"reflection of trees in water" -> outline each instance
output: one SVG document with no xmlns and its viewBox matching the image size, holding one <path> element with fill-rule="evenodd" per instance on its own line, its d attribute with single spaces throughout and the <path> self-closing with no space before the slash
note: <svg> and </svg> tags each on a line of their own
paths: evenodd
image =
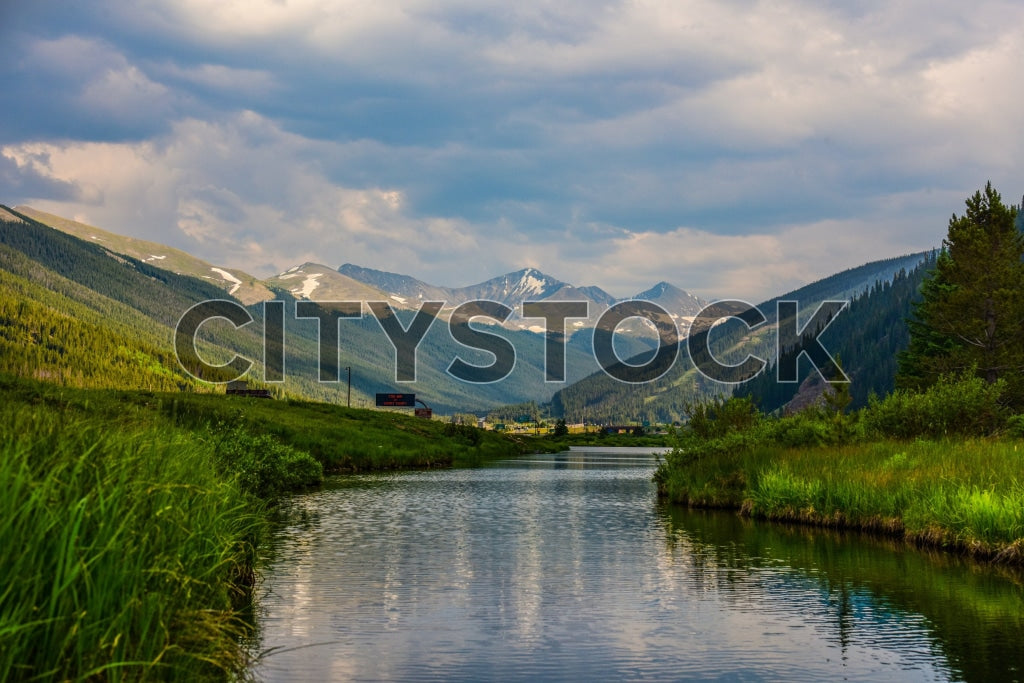
<svg viewBox="0 0 1024 683">
<path fill-rule="evenodd" d="M 817 615 L 810 606 L 805 618 L 833 623 L 844 658 L 858 637 L 874 640 L 872 628 L 915 627 L 929 634 L 935 651 L 943 653 L 954 673 L 966 680 L 1005 680 L 1024 671 L 1024 650 L 1019 646 L 1024 633 L 1024 573 L 1005 567 L 990 567 L 947 553 L 922 551 L 898 541 L 851 532 L 750 520 L 731 511 L 694 510 L 659 502 L 657 511 L 666 531 L 666 551 L 673 562 L 684 564 L 695 588 L 721 591 L 727 603 L 741 605 L 753 589 L 770 596 L 773 585 L 800 589 L 815 586 L 822 592 Z M 793 605 L 779 605 L 779 609 L 791 609 Z"/>
<path fill-rule="evenodd" d="M 843 662 L 848 658 L 848 651 L 852 641 L 852 637 L 856 622 L 852 601 L 850 588 L 845 582 L 839 584 L 831 593 L 838 593 L 838 598 L 833 598 L 830 593 L 829 604 L 835 604 L 837 618 L 839 642 L 841 649 Z"/>
</svg>

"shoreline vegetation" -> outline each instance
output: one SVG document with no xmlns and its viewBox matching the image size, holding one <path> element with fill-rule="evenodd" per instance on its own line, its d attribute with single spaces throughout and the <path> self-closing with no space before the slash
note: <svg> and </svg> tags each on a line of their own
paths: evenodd
<svg viewBox="0 0 1024 683">
<path fill-rule="evenodd" d="M 848 383 L 830 384 L 823 403 L 786 418 L 765 418 L 748 397 L 690 406 L 688 424 L 656 473 L 659 494 L 672 501 L 697 506 L 732 507 L 749 516 L 883 532 L 917 544 L 951 550 L 1000 563 L 1024 565 L 1024 359 L 1024 302 L 1019 295 L 1024 285 L 1024 229 L 1019 206 L 1005 204 L 990 183 L 965 201 L 965 213 L 951 217 L 941 251 L 923 280 L 907 326 L 909 346 L 897 355 L 896 390 L 881 399 L 871 396 L 866 407 L 848 415 L 851 397 Z"/>
<path fill-rule="evenodd" d="M 691 422 L 677 433 L 674 448 L 664 456 L 655 475 L 660 498 L 690 507 L 734 509 L 744 516 L 843 529 L 867 530 L 901 539 L 921 547 L 939 548 L 992 562 L 1024 567 L 1024 415 L 1008 415 L 1001 401 L 1003 383 L 990 384 L 966 375 L 944 378 L 924 392 L 899 390 L 855 413 L 845 415 L 835 402 L 786 417 L 763 417 L 748 398 L 733 398 L 695 406 Z"/>
<path fill-rule="evenodd" d="M 0 477 L 6 489 L 0 500 L 0 572 L 8 580 L 0 592 L 0 680 L 221 680 L 242 674 L 248 662 L 243 638 L 253 627 L 250 613 L 258 550 L 281 496 L 321 483 L 324 473 L 479 464 L 486 459 L 522 453 L 528 445 L 498 434 L 396 414 L 301 401 L 273 401 L 202 394 L 76 389 L 0 375 Z"/>
</svg>

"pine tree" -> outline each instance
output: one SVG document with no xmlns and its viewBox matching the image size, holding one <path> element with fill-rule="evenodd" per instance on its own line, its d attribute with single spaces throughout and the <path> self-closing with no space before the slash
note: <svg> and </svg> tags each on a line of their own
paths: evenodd
<svg viewBox="0 0 1024 683">
<path fill-rule="evenodd" d="M 1007 383 L 1007 398 L 1017 406 L 1024 405 L 1024 264 L 1024 234 L 1016 227 L 1019 207 L 1004 205 L 998 192 L 988 183 L 983 192 L 977 192 L 967 200 L 964 216 L 953 215 L 935 269 L 922 285 L 922 300 L 916 305 L 913 318 L 908 321 L 911 334 L 910 346 L 900 358 L 899 385 L 916 388 L 930 387 L 943 375 L 972 372 L 992 384 L 1002 377 Z"/>
</svg>

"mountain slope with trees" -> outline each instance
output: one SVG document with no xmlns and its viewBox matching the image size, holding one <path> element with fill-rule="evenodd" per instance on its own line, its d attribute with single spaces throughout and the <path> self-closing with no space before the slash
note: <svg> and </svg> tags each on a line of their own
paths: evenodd
<svg viewBox="0 0 1024 683">
<path fill-rule="evenodd" d="M 870 395 L 884 396 L 893 390 L 897 366 L 897 355 L 908 346 L 909 336 L 906 320 L 912 313 L 915 302 L 920 300 L 919 288 L 936 261 L 932 256 L 908 272 L 902 269 L 889 281 L 878 281 L 868 290 L 852 299 L 848 308 L 833 320 L 821 337 L 829 352 L 841 360 L 842 368 L 850 379 L 851 409 L 866 406 Z M 808 377 L 817 378 L 818 372 L 805 356 L 799 360 L 799 382 L 779 382 L 777 376 L 777 363 L 772 363 L 758 376 L 736 386 L 732 394 L 737 397 L 749 397 L 763 412 L 773 412 L 784 407 L 792 400 Z M 788 349 L 783 353 L 790 358 L 800 350 Z"/>
<path fill-rule="evenodd" d="M 37 210 L 27 206 L 19 206 L 15 209 L 18 214 L 88 242 L 97 244 L 112 252 L 131 257 L 149 265 L 181 275 L 187 275 L 212 283 L 246 304 L 250 304 L 269 299 L 273 296 L 269 288 L 252 275 L 238 269 L 218 267 L 178 249 L 149 241 L 120 235 L 89 225 Z"/>
<path fill-rule="evenodd" d="M 826 300 L 842 300 L 861 295 L 873 287 L 892 281 L 900 272 L 914 269 L 928 257 L 926 252 L 874 262 L 836 274 L 760 304 L 756 307 L 767 321 L 751 330 L 739 320 L 730 320 L 711 329 L 691 330 L 691 340 L 683 341 L 677 357 L 659 370 L 664 373 L 656 380 L 642 384 L 626 384 L 600 372 L 557 392 L 545 408 L 555 417 L 563 417 L 569 421 L 615 422 L 648 420 L 652 422 L 680 421 L 686 418 L 689 405 L 707 398 L 731 393 L 735 385 L 714 381 L 696 370 L 688 352 L 690 341 L 696 347 L 710 346 L 716 359 L 727 365 L 739 363 L 750 354 L 766 359 L 775 359 L 778 327 L 777 305 L 781 301 L 797 301 L 799 306 L 799 327 L 806 324 L 820 303 Z M 830 328 L 822 335 L 822 342 L 829 348 L 834 330 Z M 837 318 L 848 315 L 845 310 Z M 638 359 L 629 359 L 635 365 Z"/>
<path fill-rule="evenodd" d="M 4 363 L 18 375 L 42 377 L 74 386 L 216 390 L 193 380 L 177 365 L 172 346 L 173 330 L 182 314 L 195 304 L 212 299 L 233 300 L 219 285 L 185 275 L 180 275 L 57 230 L 13 210 L 0 225 L 0 282 L 5 306 L 0 332 L 5 344 Z M 319 382 L 319 329 L 316 319 L 294 319 L 296 300 L 290 281 L 274 295 L 286 305 L 286 381 L 273 392 L 337 403 L 347 401 L 347 367 L 352 367 L 353 405 L 372 406 L 375 392 L 412 391 L 439 412 L 482 411 L 512 401 L 546 400 L 553 389 L 544 382 L 544 337 L 533 333 L 493 328 L 489 332 L 507 338 L 517 352 L 515 368 L 506 380 L 491 384 L 466 384 L 445 372 L 455 357 L 484 366 L 490 361 L 487 353 L 462 347 L 450 336 L 447 321 L 436 320 L 417 349 L 418 375 L 416 383 L 395 383 L 395 352 L 376 319 L 365 309 L 362 319 L 341 321 L 339 359 L 331 365 L 339 382 Z M 212 365 L 227 362 L 237 353 L 255 362 L 249 377 L 259 383 L 262 378 L 263 302 L 245 307 L 255 322 L 238 329 L 225 322 L 211 321 L 200 330 L 201 353 Z M 594 371 L 597 365 L 583 344 L 570 342 L 566 346 L 567 377 L 571 381 Z M 413 312 L 394 311 L 406 326 Z M 206 380 L 224 379 L 222 374 L 206 372 Z M 118 356 L 120 346 L 129 349 Z"/>
</svg>

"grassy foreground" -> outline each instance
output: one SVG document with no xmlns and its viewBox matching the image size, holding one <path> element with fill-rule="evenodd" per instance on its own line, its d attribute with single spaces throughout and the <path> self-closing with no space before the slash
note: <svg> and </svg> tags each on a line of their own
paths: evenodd
<svg viewBox="0 0 1024 683">
<path fill-rule="evenodd" d="M 112 430 L 85 419 L 68 418 L 54 410 L 6 406 L 0 415 L 0 479 L 5 487 L 0 502 L 0 571 L 5 578 L 0 598 L 0 680 L 128 680 L 190 678 L 199 680 L 217 678 L 242 666 L 237 637 L 246 630 L 242 615 L 252 577 L 252 567 L 263 524 L 261 508 L 235 480 L 218 471 L 210 443 L 194 442 L 186 431 L 161 428 Z"/>
<path fill-rule="evenodd" d="M 242 671 L 246 663 L 242 638 L 251 628 L 248 616 L 255 558 L 273 500 L 283 494 L 321 481 L 324 468 L 353 470 L 447 464 L 518 452 L 519 444 L 503 438 L 392 414 L 315 404 L 193 395 L 101 390 L 74 390 L 0 376 L 0 483 L 0 576 L 0 680 L 223 680 Z"/>
<path fill-rule="evenodd" d="M 655 473 L 660 495 L 672 501 L 693 506 L 734 508 L 756 517 L 883 532 L 922 545 L 940 547 L 1006 563 L 1024 564 L 1024 443 L 1021 417 L 1001 413 L 998 386 L 988 387 L 973 379 L 947 381 L 922 394 L 896 393 L 854 415 L 821 409 L 788 418 L 770 419 L 757 415 L 748 401 L 734 400 L 701 409 Z"/>
<path fill-rule="evenodd" d="M 899 442 L 891 441 L 795 449 L 765 447 L 735 452 L 659 473 L 659 489 L 671 500 L 696 506 L 737 508 L 751 516 L 848 528 L 863 528 L 901 536 L 915 543 L 945 547 L 1013 563 L 1024 563 L 1024 483 L 1019 479 L 1024 471 L 1024 446 L 1020 442 L 984 439 Z"/>
</svg>

